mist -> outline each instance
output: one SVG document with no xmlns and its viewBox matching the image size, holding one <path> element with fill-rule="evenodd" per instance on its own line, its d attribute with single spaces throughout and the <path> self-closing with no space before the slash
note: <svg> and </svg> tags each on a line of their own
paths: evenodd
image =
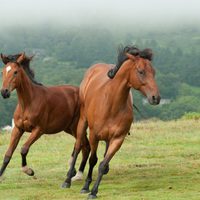
<svg viewBox="0 0 200 200">
<path fill-rule="evenodd" d="M 20 26 L 33 26 L 46 24 L 64 26 L 74 26 L 93 25 L 109 27 L 111 26 L 116 27 L 119 29 L 125 25 L 131 26 L 132 25 L 138 25 L 138 27 L 165 27 L 165 26 L 190 24 L 199 23 L 200 15 L 199 9 L 200 7 L 200 1 L 196 0 L 148 0 L 150 1 L 142 0 L 138 1 L 132 0 L 79 0 L 59 0 L 55 1 L 45 0 L 14 0 L 10 1 L 6 0 L 0 0 L 1 29 L 5 27 Z"/>
</svg>

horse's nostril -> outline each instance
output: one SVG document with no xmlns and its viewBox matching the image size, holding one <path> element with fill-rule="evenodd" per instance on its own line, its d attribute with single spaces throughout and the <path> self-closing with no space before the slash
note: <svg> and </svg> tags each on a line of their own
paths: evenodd
<svg viewBox="0 0 200 200">
<path fill-rule="evenodd" d="M 159 95 L 157 96 L 152 96 L 152 102 L 155 104 L 159 104 L 160 100 L 160 96 Z"/>
<path fill-rule="evenodd" d="M 7 89 L 1 89 L 1 94 L 3 97 L 4 98 L 9 98 L 10 96 L 10 91 Z"/>
</svg>

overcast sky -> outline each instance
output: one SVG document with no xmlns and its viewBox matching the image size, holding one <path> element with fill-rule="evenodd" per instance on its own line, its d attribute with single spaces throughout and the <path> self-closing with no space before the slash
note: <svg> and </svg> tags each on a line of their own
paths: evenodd
<svg viewBox="0 0 200 200">
<path fill-rule="evenodd" d="M 70 24 L 78 25 L 83 24 L 103 23 L 107 24 L 112 23 L 119 23 L 123 22 L 131 24 L 132 23 L 153 23 L 157 24 L 164 23 L 170 24 L 175 22 L 184 23 L 196 22 L 200 21 L 200 0 L 0 0 L 0 11 L 1 27 L 4 25 L 11 26 L 14 24 L 28 24 L 59 23 L 67 25 Z"/>
</svg>

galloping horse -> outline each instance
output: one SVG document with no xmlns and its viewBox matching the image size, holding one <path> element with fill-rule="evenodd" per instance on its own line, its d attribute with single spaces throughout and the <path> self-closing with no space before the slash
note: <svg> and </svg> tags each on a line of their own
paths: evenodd
<svg viewBox="0 0 200 200">
<path fill-rule="evenodd" d="M 29 65 L 32 58 L 25 56 L 25 53 L 20 54 L 7 56 L 1 54 L 1 59 L 5 65 L 2 72 L 3 78 L 3 82 L 1 92 L 3 98 L 9 98 L 11 92 L 16 88 L 18 99 L 18 103 L 14 115 L 14 119 L 15 125 L 12 131 L 10 142 L 10 144 L 6 153 L 4 159 L 0 172 L 0 177 L 1 177 L 6 168 L 19 141 L 24 132 L 31 132 L 29 137 L 21 149 L 22 165 L 22 171 L 30 176 L 34 176 L 34 171 L 30 168 L 27 165 L 26 157 L 30 147 L 35 141 L 39 139 L 42 134 L 50 134 L 57 133 L 61 131 L 64 131 L 72 135 L 76 138 L 76 131 L 80 114 L 80 106 L 78 93 L 80 88 L 68 85 L 46 87 L 34 80 L 34 74 Z M 88 140 L 85 135 L 81 145 L 83 155 L 81 164 L 79 170 L 75 179 L 81 178 L 83 172 L 89 155 L 90 149 Z"/>
<path fill-rule="evenodd" d="M 80 101 L 81 105 L 80 112 L 80 117 L 77 130 L 77 137 L 73 160 L 70 169 L 69 169 L 67 178 L 63 184 L 63 187 L 70 187 L 72 174 L 76 160 L 81 148 L 81 142 L 85 136 L 85 131 L 88 125 L 90 131 L 89 140 L 91 151 L 89 162 L 89 171 L 84 186 L 81 191 L 83 193 L 89 192 L 89 186 L 92 181 L 92 176 L 93 168 L 97 162 L 97 156 L 96 154 L 99 141 L 102 140 L 106 142 L 107 151 L 103 160 L 99 166 L 98 173 L 98 177 L 88 197 L 92 199 L 97 197 L 98 188 L 103 175 L 107 173 L 109 169 L 108 166 L 109 162 L 121 146 L 130 128 L 133 118 L 132 101 L 130 91 L 131 88 L 138 90 L 147 97 L 150 104 L 155 105 L 159 104 L 160 100 L 160 94 L 154 78 L 155 74 L 155 71 L 151 63 L 153 53 L 152 53 L 151 49 L 146 49 L 142 51 L 133 46 L 130 46 L 120 49 L 118 57 L 118 62 L 116 66 L 105 64 L 96 64 L 88 69 L 80 86 Z"/>
</svg>

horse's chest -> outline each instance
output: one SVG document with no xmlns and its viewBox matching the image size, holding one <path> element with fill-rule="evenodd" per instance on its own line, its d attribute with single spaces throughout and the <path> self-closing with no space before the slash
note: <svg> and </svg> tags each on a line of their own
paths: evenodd
<svg viewBox="0 0 200 200">
<path fill-rule="evenodd" d="M 25 131 L 31 132 L 30 131 L 34 128 L 34 124 L 32 120 L 28 117 L 23 116 L 22 118 L 22 116 L 20 117 L 16 120 L 15 121 L 16 126 L 21 128 Z"/>
<path fill-rule="evenodd" d="M 25 119 L 24 121 L 23 119 L 23 124 L 24 130 L 29 131 L 31 131 L 32 130 L 34 126 L 33 127 L 33 123 L 31 123 L 31 121 L 27 119 Z"/>
</svg>

